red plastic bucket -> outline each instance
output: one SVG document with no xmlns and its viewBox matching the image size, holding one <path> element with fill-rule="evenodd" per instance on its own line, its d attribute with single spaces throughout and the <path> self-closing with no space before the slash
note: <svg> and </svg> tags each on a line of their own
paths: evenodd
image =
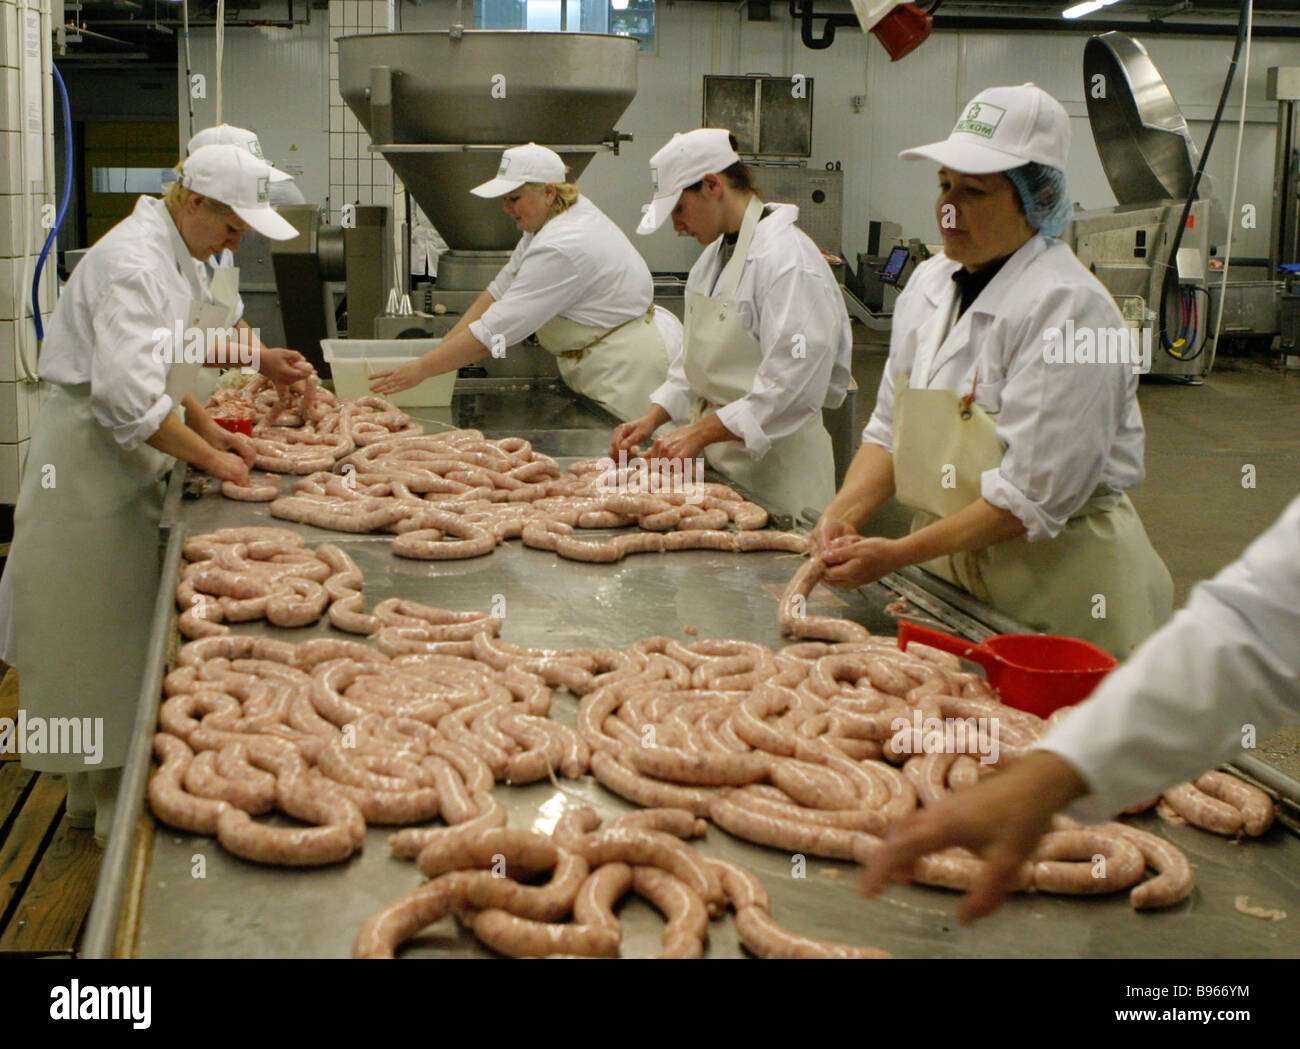
<svg viewBox="0 0 1300 1049">
<path fill-rule="evenodd" d="M 999 635 L 988 638 L 982 644 L 971 642 L 905 620 L 899 627 L 898 646 L 904 650 L 914 640 L 970 660 L 984 667 L 990 684 L 997 689 L 1007 704 L 1045 718 L 1058 709 L 1081 702 L 1119 662 L 1112 655 L 1081 639 L 1047 635 Z"/>
<path fill-rule="evenodd" d="M 896 61 L 909 54 L 923 43 L 930 36 L 934 18 L 922 11 L 915 3 L 905 3 L 897 6 L 871 29 L 889 53 L 891 61 Z"/>
</svg>

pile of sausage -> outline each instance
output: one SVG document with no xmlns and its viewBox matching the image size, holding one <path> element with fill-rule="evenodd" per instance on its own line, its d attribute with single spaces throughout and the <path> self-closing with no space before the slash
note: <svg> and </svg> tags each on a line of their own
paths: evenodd
<svg viewBox="0 0 1300 1049">
<path fill-rule="evenodd" d="M 217 390 L 205 406 L 214 418 L 245 418 L 254 420 L 251 442 L 256 455 L 254 465 L 262 470 L 301 475 L 334 468 L 336 462 L 358 448 L 395 435 L 419 435 L 424 429 L 383 398 L 369 396 L 351 400 L 339 400 L 313 376 L 286 387 L 275 387 L 259 374 L 242 387 Z M 248 501 L 270 501 L 279 494 L 273 477 L 245 487 L 223 482 L 222 493 L 228 497 Z"/>
<path fill-rule="evenodd" d="M 272 501 L 269 510 L 274 517 L 344 532 L 397 532 L 392 551 L 402 557 L 441 560 L 482 556 L 510 538 L 573 560 L 611 564 L 629 554 L 689 549 L 806 552 L 807 538 L 799 534 L 764 530 L 767 512 L 722 484 L 680 481 L 662 469 L 630 477 L 635 468 L 616 468 L 609 459 L 575 463 L 568 472 L 520 438 L 489 440 L 476 430 L 454 430 L 438 434 L 377 440 L 341 459 L 337 473 L 322 469 L 297 481 L 294 494 Z M 575 528 L 620 528 L 635 525 L 639 531 L 603 541 L 576 538 Z"/>
<path fill-rule="evenodd" d="M 661 637 L 633 645 L 640 664 L 604 678 L 581 700 L 578 730 L 592 748 L 591 772 L 612 791 L 641 805 L 681 807 L 744 839 L 794 853 L 867 862 L 887 828 L 916 809 L 973 784 L 995 769 L 971 753 L 944 752 L 913 727 L 927 718 L 987 719 L 998 735 L 1000 761 L 1026 750 L 1045 726 L 1040 719 L 1000 704 L 981 679 L 960 669 L 944 654 L 922 649 L 901 653 L 888 638 L 846 643 L 805 642 L 774 652 L 753 643 L 707 641 L 685 646 Z M 1191 869 L 1181 852 L 1153 834 L 1117 825 L 1056 830 L 1045 839 L 1036 862 L 1025 869 L 1020 887 L 1061 894 L 1095 894 L 1130 889 L 1134 907 L 1166 907 L 1186 897 L 1192 888 Z M 951 889 L 968 888 L 982 861 L 955 848 L 926 857 L 915 866 L 914 881 Z M 1157 875 L 1142 883 L 1148 865 Z"/>
<path fill-rule="evenodd" d="M 706 832 L 706 822 L 679 808 L 648 809 L 618 817 L 602 830 L 595 811 L 585 807 L 566 810 L 549 836 L 533 830 L 458 827 L 436 833 L 426 844 L 417 839 L 394 843 L 398 855 L 412 856 L 429 881 L 383 908 L 366 922 L 353 944 L 356 958 L 393 958 L 401 944 L 443 917 L 454 915 L 495 952 L 512 957 L 617 957 L 622 936 L 614 905 L 629 891 L 642 896 L 666 918 L 659 958 L 698 958 L 704 953 L 710 920 L 732 908 L 740 940 L 752 953 L 765 958 L 888 958 L 880 950 L 816 941 L 790 932 L 771 920 L 769 896 L 753 874 L 733 863 L 700 855 L 685 842 Z M 525 883 L 545 873 L 549 878 L 542 886 Z"/>
<path fill-rule="evenodd" d="M 216 837 L 232 854 L 263 863 L 308 866 L 341 862 L 361 847 L 367 823 L 410 825 L 391 839 L 396 854 L 417 859 L 432 881 L 375 916 L 356 943 L 359 956 L 391 956 L 401 941 L 444 914 L 461 914 L 482 941 L 505 954 L 611 954 L 620 941 L 611 906 L 631 888 L 666 914 L 665 954 L 693 956 L 702 951 L 708 917 L 730 902 L 745 945 L 763 956 L 840 956 L 860 949 L 808 942 L 773 925 L 762 889 L 750 874 L 695 854 L 678 839 L 698 835 L 702 816 L 740 838 L 796 853 L 867 863 L 889 826 L 921 806 L 968 787 L 1033 745 L 1049 723 L 1001 703 L 985 682 L 950 655 L 914 643 L 906 653 L 850 621 L 806 615 L 806 601 L 822 570 L 814 558 L 796 572 L 779 607 L 782 630 L 802 640 L 775 651 L 748 641 L 645 639 L 624 649 L 545 650 L 521 647 L 499 639 L 500 620 L 479 612 L 452 612 L 392 598 L 364 611 L 361 572 L 343 551 L 329 543 L 309 551 L 293 532 L 247 527 L 193 537 L 177 598 L 190 642 L 166 681 L 149 796 L 155 815 L 172 826 Z M 1121 823 L 1082 828 L 1061 819 L 1020 874 L 1020 889 L 1083 895 L 1128 891 L 1134 908 L 1167 907 L 1187 897 L 1194 885 L 1188 859 L 1166 840 Z M 509 831 L 493 785 L 589 771 L 615 793 L 650 809 L 597 834 L 590 813 L 569 813 L 552 841 L 528 831 Z M 1166 811 L 1223 834 L 1261 834 L 1272 820 L 1272 801 L 1262 792 L 1220 772 L 1165 793 Z M 329 638 L 294 644 L 231 634 L 226 624 L 263 616 L 283 627 L 313 622 L 326 612 L 335 628 L 370 637 L 377 647 Z M 920 860 L 913 880 L 950 889 L 968 888 L 982 861 L 954 848 Z M 980 720 L 997 732 L 997 761 L 932 740 L 921 724 Z M 577 733 L 547 718 L 553 687 L 580 697 Z M 553 872 L 540 888 L 483 873 L 483 855 L 503 855 L 520 877 Z M 306 828 L 259 823 L 252 818 L 275 810 L 311 825 Z"/>
<path fill-rule="evenodd" d="M 505 825 L 505 812 L 492 793 L 496 779 L 525 784 L 558 773 L 574 778 L 587 772 L 589 748 L 572 730 L 547 718 L 552 692 L 540 676 L 516 667 L 498 671 L 477 661 L 453 656 L 415 653 L 392 658 L 357 642 L 321 638 L 295 645 L 267 638 L 227 635 L 202 638 L 181 647 L 177 667 L 166 677 L 154 745 L 160 764 L 149 784 L 149 800 L 156 817 L 174 827 L 216 837 L 227 850 L 248 860 L 284 866 L 312 866 L 340 862 L 361 847 L 367 823 L 406 825 L 442 819 L 446 825 L 472 829 Z M 276 810 L 312 825 L 306 829 L 255 822 L 253 818 Z M 425 843 L 448 831 L 424 829 L 417 833 Z"/>
<path fill-rule="evenodd" d="M 361 573 L 346 553 L 332 544 L 322 544 L 314 552 L 304 547 L 302 538 L 287 530 L 262 526 L 226 529 L 189 538 L 182 550 L 187 561 L 176 589 L 180 631 L 187 639 L 228 634 L 229 624 L 264 619 L 280 627 L 301 627 L 316 622 L 333 602 L 340 601 L 339 616 L 360 604 Z"/>
</svg>

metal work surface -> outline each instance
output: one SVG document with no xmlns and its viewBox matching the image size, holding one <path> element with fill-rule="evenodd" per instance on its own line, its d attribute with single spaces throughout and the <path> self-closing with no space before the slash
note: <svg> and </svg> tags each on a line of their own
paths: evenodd
<svg viewBox="0 0 1300 1049">
<path fill-rule="evenodd" d="M 1125 894 L 1103 899 L 1013 898 L 1000 917 L 966 930 L 953 921 L 955 896 L 940 890 L 897 885 L 870 903 L 856 896 L 854 865 L 808 857 L 804 866 L 784 852 L 739 841 L 713 825 L 697 848 L 741 863 L 757 874 L 771 893 L 774 920 L 805 935 L 883 947 L 901 957 L 1293 956 L 1298 948 L 1290 922 L 1263 921 L 1234 911 L 1234 896 L 1249 895 L 1251 904 L 1300 912 L 1300 841 L 1276 828 L 1264 841 L 1238 843 L 1148 817 L 1135 822 L 1177 842 L 1198 869 L 1194 899 L 1166 913 L 1132 913 Z M 613 565 L 575 563 L 509 541 L 488 557 L 442 563 L 401 560 L 390 553 L 391 536 L 348 536 L 290 524 L 311 543 L 328 539 L 348 550 L 364 573 L 367 607 L 394 595 L 452 609 L 487 609 L 505 599 L 503 637 L 512 643 L 551 648 L 624 645 L 659 633 L 690 642 L 684 627 L 695 626 L 698 638 L 736 637 L 780 648 L 776 603 L 796 564 L 791 555 L 700 551 L 630 556 Z M 343 865 L 313 871 L 260 867 L 229 855 L 213 840 L 158 826 L 144 880 L 135 954 L 150 957 L 344 957 L 366 917 L 424 881 L 413 862 L 394 859 L 387 848 L 388 828 L 370 828 L 363 851 Z M 490 436 L 521 435 L 556 457 L 600 455 L 609 432 L 598 418 L 554 391 L 533 390 L 462 397 L 447 411 L 415 414 L 426 425 L 475 425 Z M 588 778 L 495 788 L 513 826 L 549 831 L 566 805 L 589 804 L 607 818 L 634 808 Z M 808 602 L 811 614 L 850 615 L 876 632 L 893 633 L 896 621 L 883 610 L 898 594 L 879 584 L 842 597 L 820 587 Z M 177 510 L 188 533 L 271 520 L 264 505 L 234 503 L 210 494 Z M 630 895 L 621 909 L 624 958 L 655 953 L 663 922 L 646 903 Z M 408 945 L 407 956 L 485 956 L 491 953 L 447 918 Z M 735 957 L 742 953 L 730 917 L 710 923 L 709 957 Z M 332 632 L 325 626 L 285 631 L 260 622 L 235 628 L 297 642 Z M 555 692 L 551 716 L 574 725 L 578 703 L 568 692 Z"/>
</svg>

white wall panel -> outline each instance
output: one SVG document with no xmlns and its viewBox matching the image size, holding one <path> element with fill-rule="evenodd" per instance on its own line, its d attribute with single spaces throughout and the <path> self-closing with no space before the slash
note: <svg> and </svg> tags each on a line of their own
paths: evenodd
<svg viewBox="0 0 1300 1049">
<path fill-rule="evenodd" d="M 329 193 L 327 79 L 327 21 L 324 11 L 311 11 L 312 24 L 290 28 L 228 28 L 225 33 L 223 68 L 223 122 L 255 130 L 268 160 L 293 174 L 307 201 L 323 205 Z M 207 98 L 193 100 L 195 131 L 216 124 L 215 32 L 211 29 L 191 29 L 192 70 L 207 77 Z M 182 155 L 187 135 L 187 103 L 183 67 L 179 73 Z"/>
</svg>

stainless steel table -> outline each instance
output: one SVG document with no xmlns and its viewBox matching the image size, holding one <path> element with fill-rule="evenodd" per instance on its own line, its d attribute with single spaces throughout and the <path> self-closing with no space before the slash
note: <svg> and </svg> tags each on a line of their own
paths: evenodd
<svg viewBox="0 0 1300 1049">
<path fill-rule="evenodd" d="M 955 896 L 939 890 L 897 885 L 875 902 L 857 897 L 853 865 L 784 853 L 735 839 L 713 825 L 698 849 L 740 862 L 758 874 L 771 894 L 774 919 L 803 934 L 878 946 L 905 957 L 1166 957 L 1291 956 L 1300 949 L 1291 925 L 1300 915 L 1300 841 L 1278 829 L 1263 840 L 1240 844 L 1149 817 L 1136 821 L 1182 846 L 1197 868 L 1198 887 L 1192 900 L 1167 913 L 1135 914 L 1123 894 L 1105 899 L 1014 898 L 998 919 L 964 930 L 953 919 Z M 444 564 L 393 558 L 389 536 L 348 536 L 290 524 L 311 543 L 328 539 L 346 548 L 364 572 L 367 606 L 393 595 L 453 609 L 485 609 L 504 600 L 504 639 L 537 647 L 620 646 L 659 633 L 691 641 L 684 628 L 697 627 L 699 638 L 735 636 L 779 648 L 776 605 L 795 563 L 789 555 L 698 552 L 630 556 L 616 565 L 581 565 L 510 541 L 488 557 Z M 423 880 L 413 863 L 390 857 L 387 828 L 371 828 L 363 851 L 345 864 L 319 871 L 262 868 L 226 854 L 215 841 L 162 827 L 136 835 L 129 813 L 119 823 L 129 841 L 111 841 L 86 953 L 128 952 L 147 957 L 344 957 L 367 916 Z M 521 435 L 557 458 L 602 455 L 608 439 L 607 418 L 550 387 L 501 388 L 460 395 L 451 409 L 417 414 L 431 431 L 440 425 L 473 426 L 492 436 Z M 979 605 L 957 607 L 926 587 L 926 577 L 912 574 L 841 596 L 821 588 L 810 603 L 812 613 L 850 616 L 877 632 L 894 633 L 896 621 L 883 610 L 901 591 L 934 614 L 928 621 L 975 637 L 1006 628 L 978 620 Z M 588 804 L 607 817 L 633 808 L 589 777 L 496 789 L 514 826 L 548 831 L 567 805 Z M 235 503 L 211 494 L 175 507 L 176 522 L 187 534 L 270 520 L 265 505 Z M 450 918 L 430 928 L 405 952 L 411 956 L 485 956 L 490 954 Z M 622 909 L 625 957 L 646 957 L 657 949 L 661 921 L 648 904 L 629 896 Z M 711 923 L 709 957 L 733 957 L 742 954 L 730 918 Z M 1248 895 L 1252 903 L 1286 909 L 1293 917 L 1279 924 L 1244 916 L 1232 907 L 1236 895 Z M 257 622 L 237 629 L 296 641 L 331 632 L 327 626 L 285 631 Z M 558 691 L 551 716 L 573 725 L 578 701 Z M 159 667 L 173 628 L 168 624 L 154 640 Z"/>
</svg>

